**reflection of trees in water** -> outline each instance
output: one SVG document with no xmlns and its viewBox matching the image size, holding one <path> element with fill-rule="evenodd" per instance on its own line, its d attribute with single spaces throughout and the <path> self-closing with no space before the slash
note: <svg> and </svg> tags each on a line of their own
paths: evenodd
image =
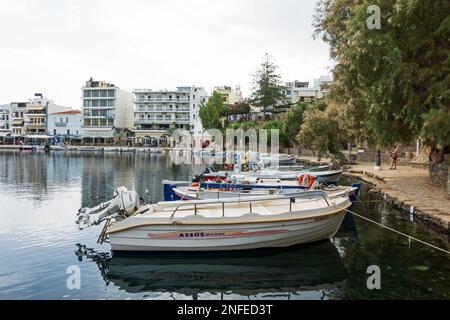
<svg viewBox="0 0 450 320">
<path fill-rule="evenodd" d="M 357 241 L 350 237 L 344 237 L 340 239 L 338 246 L 340 252 L 344 252 L 343 260 L 346 267 L 349 271 L 349 277 L 345 285 L 340 288 L 336 297 L 346 299 L 448 299 L 450 290 L 448 279 L 450 272 L 450 258 L 437 251 L 418 243 L 409 243 L 408 239 L 390 231 L 377 226 L 353 216 L 354 226 L 358 236 Z M 425 241 L 437 244 L 444 248 L 449 248 L 449 242 L 433 232 L 420 223 L 408 223 L 408 217 L 386 204 L 378 194 L 363 192 L 362 197 L 364 207 L 358 204 L 352 209 L 357 213 L 366 216 L 375 221 L 382 223 L 402 232 L 413 235 Z M 367 279 L 370 275 L 366 273 L 369 265 L 378 265 L 381 270 L 381 290 L 368 290 L 366 283 Z M 338 232 L 337 236 L 341 236 Z"/>
<path fill-rule="evenodd" d="M 84 258 L 97 264 L 104 280 L 107 284 L 112 283 L 128 293 L 163 292 L 171 292 L 175 294 L 183 294 L 195 297 L 200 293 L 235 294 L 247 296 L 260 295 L 288 296 L 304 291 L 313 291 L 325 298 L 329 297 L 347 277 L 346 271 L 334 246 L 328 240 L 309 246 L 294 247 L 283 249 L 270 249 L 241 252 L 191 253 L 159 253 L 116 255 L 112 256 L 108 253 L 97 253 L 93 250 L 79 244 L 76 253 L 80 262 Z"/>
</svg>

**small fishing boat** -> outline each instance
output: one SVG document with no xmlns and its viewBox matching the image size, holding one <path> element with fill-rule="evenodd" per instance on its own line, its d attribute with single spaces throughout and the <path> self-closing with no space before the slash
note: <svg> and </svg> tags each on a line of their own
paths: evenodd
<svg viewBox="0 0 450 320">
<path fill-rule="evenodd" d="M 80 229 L 106 221 L 98 242 L 110 241 L 112 251 L 219 251 L 242 250 L 275 247 L 285 247 L 328 239 L 334 236 L 342 222 L 347 210 L 352 204 L 348 197 L 330 199 L 324 191 L 314 191 L 290 195 L 279 195 L 230 199 L 160 202 L 156 204 L 141 204 L 137 193 L 120 186 L 115 192 L 113 199 L 94 208 L 83 208 L 79 210 L 77 223 Z"/>
<path fill-rule="evenodd" d="M 280 188 L 274 189 L 257 189 L 253 190 L 243 189 L 205 189 L 198 186 L 197 187 L 179 186 L 173 189 L 176 196 L 181 200 L 219 199 L 242 198 L 246 197 L 265 196 L 276 194 L 281 195 L 294 195 L 300 192 L 309 192 L 309 189 L 290 189 L 284 190 Z M 338 198 L 346 195 L 351 197 L 355 195 L 359 188 L 356 186 L 326 186 L 319 190 L 323 190 L 330 198 Z"/>
<path fill-rule="evenodd" d="M 298 180 L 300 176 L 306 173 L 312 176 L 314 179 L 327 184 L 336 184 L 342 175 L 343 171 L 341 170 L 315 171 L 308 170 L 302 171 L 282 171 L 266 169 L 256 171 L 244 172 L 222 171 L 214 171 L 210 168 L 207 168 L 205 172 L 198 177 L 203 181 L 242 183 L 248 183 L 252 184 L 262 179 L 292 180 L 293 181 Z"/>
<path fill-rule="evenodd" d="M 52 145 L 54 146 L 50 146 L 50 150 L 53 151 L 65 151 L 68 149 L 64 146 L 58 145 Z"/>
<path fill-rule="evenodd" d="M 78 147 L 77 151 L 88 152 L 103 152 L 104 150 L 104 148 L 102 147 Z"/>
<path fill-rule="evenodd" d="M 148 149 L 149 153 L 155 154 L 159 154 L 163 153 L 163 149 L 156 147 L 152 147 Z"/>
<path fill-rule="evenodd" d="M 20 151 L 33 151 L 33 146 L 31 145 L 20 145 L 19 148 Z"/>
</svg>

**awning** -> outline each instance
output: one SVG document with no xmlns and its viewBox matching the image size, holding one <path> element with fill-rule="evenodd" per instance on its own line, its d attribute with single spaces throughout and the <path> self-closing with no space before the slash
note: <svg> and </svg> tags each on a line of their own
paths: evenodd
<svg viewBox="0 0 450 320">
<path fill-rule="evenodd" d="M 0 131 L 0 137 L 5 137 L 10 135 L 12 133 L 8 131 Z"/>
<path fill-rule="evenodd" d="M 115 130 L 113 129 L 92 128 L 87 129 L 85 128 L 84 128 L 83 134 L 83 138 L 114 138 L 114 136 Z"/>
<path fill-rule="evenodd" d="M 21 125 L 25 122 L 24 121 L 23 119 L 16 119 L 18 120 L 13 120 L 12 125 Z"/>
<path fill-rule="evenodd" d="M 25 110 L 30 111 L 36 111 L 43 110 L 47 107 L 45 106 L 30 106 L 25 108 L 27 109 Z"/>
</svg>

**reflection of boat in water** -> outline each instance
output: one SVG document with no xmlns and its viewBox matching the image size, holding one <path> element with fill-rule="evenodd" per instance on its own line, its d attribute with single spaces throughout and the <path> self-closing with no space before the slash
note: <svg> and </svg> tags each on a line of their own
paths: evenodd
<svg viewBox="0 0 450 320">
<path fill-rule="evenodd" d="M 335 246 L 329 241 L 323 241 L 313 245 L 305 246 L 299 246 L 283 249 L 257 250 L 233 253 L 163 253 L 121 255 L 111 256 L 87 251 L 81 247 L 77 254 L 80 258 L 84 256 L 97 263 L 105 281 L 110 282 L 129 293 L 152 292 L 171 292 L 189 295 L 195 295 L 202 292 L 215 293 L 228 293 L 244 295 L 251 295 L 274 292 L 281 293 L 294 293 L 300 291 L 319 291 L 327 289 L 334 289 L 340 283 L 346 279 L 346 270 Z"/>
</svg>

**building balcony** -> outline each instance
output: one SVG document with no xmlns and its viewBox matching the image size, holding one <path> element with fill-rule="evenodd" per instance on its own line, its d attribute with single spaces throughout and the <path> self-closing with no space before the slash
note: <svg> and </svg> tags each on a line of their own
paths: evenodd
<svg viewBox="0 0 450 320">
<path fill-rule="evenodd" d="M 33 128 L 45 128 L 46 126 L 46 124 L 44 123 L 28 123 L 27 122 L 26 127 Z"/>
<path fill-rule="evenodd" d="M 155 103 L 189 103 L 190 101 L 190 99 L 178 99 L 174 98 L 170 99 L 169 98 L 163 99 L 151 99 L 146 98 L 142 99 L 134 99 L 133 102 L 136 103 L 144 103 L 148 102 Z"/>
<path fill-rule="evenodd" d="M 141 110 L 138 109 L 134 112 L 139 113 L 171 113 L 190 112 L 190 109 L 188 108 L 183 108 L 179 109 L 149 109 Z"/>
</svg>

